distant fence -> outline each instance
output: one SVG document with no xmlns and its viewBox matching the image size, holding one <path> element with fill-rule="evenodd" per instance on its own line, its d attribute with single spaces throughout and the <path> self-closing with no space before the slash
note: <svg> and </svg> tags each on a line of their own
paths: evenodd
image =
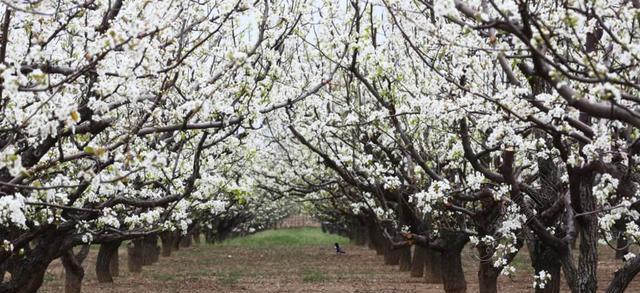
<svg viewBox="0 0 640 293">
<path fill-rule="evenodd" d="M 320 227 L 320 222 L 308 215 L 304 214 L 298 214 L 296 215 L 292 215 L 282 220 L 275 225 L 275 229 L 286 228 L 309 227 Z"/>
</svg>

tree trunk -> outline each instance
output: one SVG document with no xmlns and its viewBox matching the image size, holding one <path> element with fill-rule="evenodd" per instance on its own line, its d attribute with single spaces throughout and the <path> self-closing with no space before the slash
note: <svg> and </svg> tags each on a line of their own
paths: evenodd
<svg viewBox="0 0 640 293">
<path fill-rule="evenodd" d="M 366 247 L 370 247 L 370 241 L 371 243 L 369 232 L 368 234 L 368 229 L 366 225 L 362 225 L 361 227 L 361 231 L 360 231 L 362 239 L 363 239 L 363 246 Z"/>
<path fill-rule="evenodd" d="M 196 227 L 192 233 L 193 242 L 196 244 L 200 244 L 201 243 L 200 238 L 200 229 Z"/>
<path fill-rule="evenodd" d="M 216 237 L 214 232 L 213 229 L 207 229 L 204 234 L 205 234 L 205 239 L 206 243 L 212 244 L 215 243 L 215 237 Z"/>
<path fill-rule="evenodd" d="M 129 243 L 127 247 L 128 257 L 128 267 L 129 271 L 134 273 L 138 273 L 142 271 L 142 260 L 143 256 L 142 245 L 142 239 L 135 239 Z"/>
<path fill-rule="evenodd" d="M 597 243 L 598 239 L 598 218 L 597 214 L 589 214 L 577 218 L 575 222 L 579 223 L 580 239 L 579 247 L 580 255 L 578 261 L 578 271 L 576 287 L 572 288 L 577 292 L 584 293 L 595 293 L 597 289 L 597 283 L 598 247 Z M 587 172 L 587 174 L 573 175 L 579 177 L 579 197 L 576 201 L 572 196 L 572 202 L 578 203 L 580 210 L 576 212 L 593 211 L 597 209 L 596 200 L 592 193 L 594 182 L 595 172 Z"/>
<path fill-rule="evenodd" d="M 445 244 L 444 250 L 442 252 L 441 257 L 442 278 L 445 292 L 450 293 L 465 293 L 467 287 L 464 272 L 462 265 L 461 252 L 468 240 L 468 236 L 459 232 L 441 232 L 441 236 Z"/>
<path fill-rule="evenodd" d="M 559 255 L 551 248 L 546 246 L 543 242 L 533 238 L 528 244 L 532 265 L 534 269 L 534 275 L 541 271 L 545 271 L 551 275 L 551 280 L 547 281 L 544 289 L 538 288 L 534 289 L 536 293 L 559 293 L 561 284 L 561 265 Z"/>
<path fill-rule="evenodd" d="M 443 283 L 442 270 L 442 256 L 440 252 L 425 248 L 425 252 L 426 256 L 425 257 L 424 278 L 425 282 L 433 284 L 439 284 Z"/>
<path fill-rule="evenodd" d="M 414 245 L 413 258 L 411 264 L 411 277 L 423 277 L 425 264 L 427 254 L 425 248 L 416 245 L 415 247 Z"/>
<path fill-rule="evenodd" d="M 187 235 L 183 235 L 180 240 L 180 244 L 179 242 L 180 247 L 186 248 L 191 246 L 192 243 L 191 238 L 191 237 L 188 233 Z"/>
<path fill-rule="evenodd" d="M 465 293 L 467 287 L 461 260 L 461 251 L 456 249 L 447 249 L 442 254 L 442 261 L 441 265 L 442 271 L 442 278 L 444 286 L 445 293 Z"/>
<path fill-rule="evenodd" d="M 355 225 L 354 235 L 355 241 L 354 241 L 356 245 L 363 246 L 365 246 L 367 244 L 366 237 L 366 227 L 361 225 Z"/>
<path fill-rule="evenodd" d="M 118 257 L 118 249 L 121 243 L 120 241 L 115 241 L 111 242 L 108 242 L 101 244 L 97 257 L 95 268 L 97 278 L 98 282 L 103 283 L 108 283 L 113 282 L 113 274 L 112 270 L 113 262 L 117 267 Z"/>
<path fill-rule="evenodd" d="M 160 253 L 160 247 L 158 244 L 158 235 L 155 233 L 147 237 L 149 237 L 148 243 L 152 251 L 150 255 L 151 257 L 152 263 L 155 263 L 159 261 Z"/>
<path fill-rule="evenodd" d="M 399 259 L 399 267 L 400 271 L 410 271 L 411 269 L 411 248 L 412 247 L 409 246 L 398 249 Z"/>
<path fill-rule="evenodd" d="M 497 293 L 497 278 L 499 274 L 498 270 L 494 267 L 492 262 L 490 260 L 494 250 L 488 247 L 481 242 L 477 247 L 478 254 L 481 260 L 479 264 L 478 276 L 479 286 L 479 293 Z"/>
<path fill-rule="evenodd" d="M 384 251 L 384 257 L 385 265 L 399 265 L 400 259 L 400 254 L 398 249 L 392 249 L 390 240 L 384 239 L 384 246 L 385 244 Z"/>
<path fill-rule="evenodd" d="M 89 245 L 84 245 L 78 254 L 74 254 L 73 249 L 69 249 L 62 254 L 61 259 L 63 266 L 65 270 L 65 293 L 80 293 L 82 285 L 82 280 L 84 276 L 84 269 L 81 264 L 88 254 L 89 250 Z"/>
<path fill-rule="evenodd" d="M 24 247 L 24 254 L 14 254 L 12 255 L 5 253 L 3 257 L 3 268 L 11 274 L 10 279 L 3 281 L 0 285 L 0 292 L 25 293 L 34 293 L 38 291 L 44 280 L 45 272 L 52 261 L 70 248 L 64 248 L 65 241 L 67 234 L 63 231 L 52 229 L 46 231 L 32 240 L 32 244 Z"/>
<path fill-rule="evenodd" d="M 84 271 L 81 266 L 75 267 L 69 264 L 70 260 L 64 260 L 67 259 L 64 255 L 62 258 L 63 265 L 65 269 L 65 286 L 64 293 L 81 293 L 82 281 L 84 275 Z"/>
<path fill-rule="evenodd" d="M 479 265 L 478 277 L 479 283 L 479 293 L 498 293 L 497 286 L 497 278 L 499 274 L 493 265 L 492 261 L 481 261 Z"/>
<path fill-rule="evenodd" d="M 146 236 L 142 239 L 142 265 L 144 266 L 151 265 L 158 261 L 159 250 L 157 244 L 157 236 L 154 234 Z"/>
<path fill-rule="evenodd" d="M 178 251 L 180 247 L 180 244 L 181 234 L 179 231 L 175 231 L 174 230 L 172 239 L 173 243 L 173 251 Z"/>
<path fill-rule="evenodd" d="M 373 225 L 367 225 L 366 231 L 368 240 L 368 248 L 377 251 L 375 240 L 375 236 L 374 232 Z"/>
<path fill-rule="evenodd" d="M 46 266 L 45 268 L 41 268 L 35 271 L 32 275 L 28 276 L 28 280 L 25 284 L 24 286 L 17 287 L 15 291 L 12 292 L 19 293 L 37 293 L 39 288 L 41 287 L 44 280 L 44 276 L 46 271 Z M 12 291 L 8 291 L 6 292 L 10 292 Z"/>
<path fill-rule="evenodd" d="M 374 244 L 377 256 L 378 255 L 384 255 L 385 253 L 385 244 L 381 232 L 374 228 L 374 236 L 375 242 Z"/>
<path fill-rule="evenodd" d="M 112 277 L 118 277 L 119 275 L 119 249 L 115 249 L 113 252 L 113 255 L 111 256 L 110 267 L 109 267 L 111 274 Z"/>
<path fill-rule="evenodd" d="M 163 258 L 164 257 L 168 257 L 172 255 L 171 254 L 173 247 L 173 234 L 170 232 L 165 232 L 167 231 L 160 233 L 160 237 L 162 245 L 162 249 L 161 249 Z"/>
</svg>

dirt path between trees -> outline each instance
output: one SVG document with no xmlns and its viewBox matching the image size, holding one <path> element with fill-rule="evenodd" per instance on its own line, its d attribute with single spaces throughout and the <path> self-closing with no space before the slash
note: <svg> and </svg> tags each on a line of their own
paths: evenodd
<svg viewBox="0 0 640 293">
<path fill-rule="evenodd" d="M 411 278 L 407 272 L 399 272 L 397 266 L 385 266 L 382 257 L 365 248 L 345 245 L 346 255 L 336 255 L 331 247 L 312 246 L 253 248 L 230 246 L 218 246 L 202 244 L 178 250 L 171 257 L 163 258 L 152 266 L 145 266 L 142 273 L 132 274 L 126 271 L 126 255 L 124 249 L 120 250 L 121 274 L 113 284 L 98 284 L 93 267 L 97 252 L 94 248 L 85 264 L 86 274 L 83 284 L 83 292 L 355 292 L 443 292 L 441 285 L 426 284 L 419 278 Z M 519 272 L 513 277 L 500 277 L 499 286 L 500 293 L 532 292 L 531 270 L 527 268 L 528 262 L 523 259 L 516 259 L 515 264 Z M 41 292 L 63 292 L 64 274 L 60 264 L 56 262 L 51 265 Z M 465 249 L 466 277 L 469 284 L 468 292 L 477 292 L 476 262 L 472 261 L 469 250 Z M 613 271 L 615 261 L 605 261 L 600 264 L 601 275 L 601 289 L 608 282 Z M 640 292 L 640 280 L 636 279 L 627 292 Z M 605 255 L 602 259 L 612 259 Z M 526 256 L 521 252 L 521 258 Z"/>
</svg>

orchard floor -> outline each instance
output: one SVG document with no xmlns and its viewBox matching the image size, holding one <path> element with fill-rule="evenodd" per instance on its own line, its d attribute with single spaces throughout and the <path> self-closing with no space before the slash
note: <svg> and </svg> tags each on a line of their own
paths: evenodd
<svg viewBox="0 0 640 293">
<path fill-rule="evenodd" d="M 382 257 L 371 250 L 347 244 L 345 239 L 323 234 L 317 229 L 299 229 L 271 231 L 253 238 L 235 239 L 222 245 L 202 244 L 184 248 L 150 266 L 145 266 L 142 273 L 132 274 L 126 271 L 126 253 L 124 249 L 120 250 L 121 273 L 112 284 L 98 284 L 93 270 L 97 249 L 93 247 L 88 258 L 84 263 L 86 274 L 83 284 L 83 292 L 435 292 L 443 292 L 441 285 L 426 284 L 419 278 L 411 278 L 408 272 L 399 272 L 397 266 L 385 266 Z M 532 272 L 528 267 L 524 249 L 514 263 L 519 272 L 513 277 L 499 277 L 499 292 L 532 292 Z M 53 262 L 45 278 L 45 283 L 40 292 L 63 292 L 64 273 L 60 262 Z M 476 264 L 473 260 L 469 249 L 465 249 L 465 271 L 470 293 L 477 292 Z M 599 266 L 601 287 L 610 280 L 616 263 L 609 255 L 603 255 Z M 331 244 L 335 241 L 341 241 L 347 254 L 336 255 Z M 640 292 L 640 280 L 636 279 L 626 292 Z"/>
</svg>

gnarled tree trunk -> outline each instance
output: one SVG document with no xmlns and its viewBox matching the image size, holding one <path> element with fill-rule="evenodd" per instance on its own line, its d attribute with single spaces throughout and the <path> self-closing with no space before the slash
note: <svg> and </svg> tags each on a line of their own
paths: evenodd
<svg viewBox="0 0 640 293">
<path fill-rule="evenodd" d="M 82 285 L 82 280 L 84 276 L 84 268 L 82 267 L 82 263 L 88 254 L 89 250 L 89 246 L 84 244 L 78 254 L 74 254 L 73 249 L 70 249 L 62 254 L 61 259 L 63 266 L 65 270 L 65 293 L 80 293 Z"/>
<path fill-rule="evenodd" d="M 97 278 L 98 282 L 102 283 L 106 283 L 113 282 L 113 274 L 114 270 L 119 273 L 119 269 L 116 269 L 119 263 L 118 258 L 118 249 L 122 241 L 114 241 L 112 242 L 108 242 L 101 244 L 97 257 L 95 268 Z M 112 267 L 115 266 L 116 268 Z"/>
</svg>

